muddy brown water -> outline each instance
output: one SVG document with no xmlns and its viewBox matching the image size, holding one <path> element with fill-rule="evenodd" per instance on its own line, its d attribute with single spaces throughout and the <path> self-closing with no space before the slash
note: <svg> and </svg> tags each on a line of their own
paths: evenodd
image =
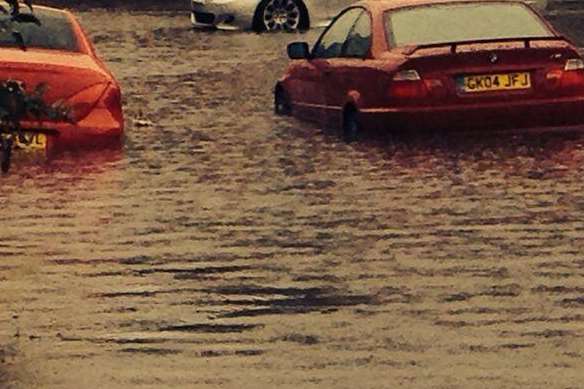
<svg viewBox="0 0 584 389">
<path fill-rule="evenodd" d="M 17 159 L 10 174 L 0 181 L 0 388 L 581 388 L 584 375 L 584 138 L 577 135 L 505 135 L 387 142 L 367 141 L 349 146 L 314 126 L 271 115 L 271 87 L 285 66 L 284 44 L 297 39 L 315 40 L 316 31 L 305 35 L 268 35 L 192 32 L 184 16 L 91 12 L 80 14 L 99 50 L 123 85 L 129 137 L 123 150 L 63 156 L 47 163 Z"/>
</svg>

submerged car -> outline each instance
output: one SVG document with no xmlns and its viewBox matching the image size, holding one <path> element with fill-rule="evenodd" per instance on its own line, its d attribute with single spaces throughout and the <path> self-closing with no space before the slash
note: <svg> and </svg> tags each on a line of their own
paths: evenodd
<svg viewBox="0 0 584 389">
<path fill-rule="evenodd" d="M 584 62 L 573 44 L 559 34 L 536 12 L 523 2 L 488 0 L 381 0 L 361 2 L 344 10 L 322 34 L 312 49 L 303 41 L 288 45 L 288 54 L 292 61 L 285 74 L 277 83 L 274 92 L 276 114 L 289 114 L 340 129 L 345 140 L 353 141 L 365 130 L 394 131 L 431 128 L 488 129 L 519 129 L 523 128 L 577 126 L 584 123 Z"/>
<path fill-rule="evenodd" d="M 47 119 L 25 118 L 21 125 L 26 132 L 22 138 L 30 140 L 26 142 L 20 142 L 19 147 L 46 149 L 56 147 L 96 146 L 118 142 L 123 135 L 124 121 L 121 103 L 121 93 L 119 85 L 104 63 L 99 59 L 90 41 L 75 18 L 70 12 L 46 7 L 34 6 L 34 14 L 41 24 L 29 23 L 20 23 L 18 27 L 22 40 L 18 41 L 9 29 L 0 32 L 0 82 L 10 81 L 24 86 L 25 91 L 32 94 L 40 85 L 44 85 L 43 102 L 47 105 L 58 105 L 68 110 L 67 119 Z M 0 18 L 9 18 L 6 14 Z"/>
<path fill-rule="evenodd" d="M 195 28 L 214 28 L 230 30 L 241 29 L 250 29 L 258 32 L 267 31 L 289 31 L 306 30 L 312 27 L 326 27 L 339 11 L 355 2 L 355 0 L 191 0 L 191 22 Z M 547 6 L 548 0 L 524 0 L 543 11 Z"/>
</svg>

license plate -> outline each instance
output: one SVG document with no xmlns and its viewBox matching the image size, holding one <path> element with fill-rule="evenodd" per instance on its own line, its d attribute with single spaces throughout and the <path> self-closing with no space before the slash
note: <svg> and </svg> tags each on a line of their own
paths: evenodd
<svg viewBox="0 0 584 389">
<path fill-rule="evenodd" d="M 46 150 L 47 140 L 47 135 L 40 133 L 25 132 L 20 135 L 13 135 L 13 142 L 14 140 L 13 146 L 14 150 L 35 151 L 42 150 Z"/>
<path fill-rule="evenodd" d="M 468 93 L 513 90 L 529 89 L 531 86 L 530 73 L 526 72 L 519 72 L 517 73 L 494 74 L 484 75 L 472 75 L 461 77 L 459 80 L 459 88 L 463 91 Z"/>
</svg>

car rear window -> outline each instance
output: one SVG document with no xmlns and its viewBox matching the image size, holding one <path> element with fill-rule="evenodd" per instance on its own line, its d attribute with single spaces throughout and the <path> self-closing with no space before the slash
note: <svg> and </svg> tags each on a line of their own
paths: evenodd
<svg viewBox="0 0 584 389">
<path fill-rule="evenodd" d="M 35 8 L 34 15 L 41 21 L 41 26 L 31 23 L 12 23 L 13 28 L 21 33 L 26 47 L 48 49 L 71 51 L 79 52 L 79 45 L 71 23 L 67 15 L 61 12 L 45 9 Z M 11 47 L 18 46 L 10 30 L 4 31 L 0 31 L 0 47 Z M 7 19 L 7 16 L 1 16 L 0 19 Z"/>
<path fill-rule="evenodd" d="M 400 9 L 389 12 L 385 16 L 389 42 L 391 47 L 396 47 L 412 45 L 433 44 L 472 40 L 536 37 L 545 37 L 554 35 L 540 19 L 538 15 L 521 3 L 505 3 L 501 2 L 481 3 L 451 3 L 427 5 Z"/>
</svg>

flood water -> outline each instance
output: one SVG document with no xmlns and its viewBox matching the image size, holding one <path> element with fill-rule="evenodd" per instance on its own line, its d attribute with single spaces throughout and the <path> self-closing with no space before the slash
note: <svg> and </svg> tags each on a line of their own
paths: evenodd
<svg viewBox="0 0 584 389">
<path fill-rule="evenodd" d="M 370 140 L 348 146 L 319 127 L 272 115 L 271 88 L 285 67 L 285 44 L 298 39 L 314 41 L 319 31 L 301 35 L 257 35 L 249 33 L 193 32 L 185 15 L 85 12 L 79 16 L 124 89 L 128 136 L 123 150 L 66 155 L 47 162 L 16 160 L 10 173 L 0 179 L 0 388 L 331 388 L 579 388 L 584 377 L 584 137 L 577 135 L 540 135 L 454 136 L 386 141 Z"/>
</svg>

